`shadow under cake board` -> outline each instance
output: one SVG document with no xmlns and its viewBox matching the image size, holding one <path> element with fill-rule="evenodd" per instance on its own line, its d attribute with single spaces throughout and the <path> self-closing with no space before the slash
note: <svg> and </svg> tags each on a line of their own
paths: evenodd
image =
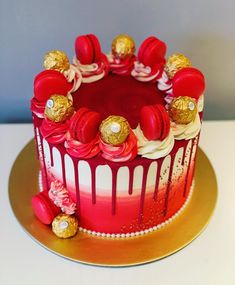
<svg viewBox="0 0 235 285">
<path fill-rule="evenodd" d="M 191 242 L 201 233 L 208 223 L 211 217 L 215 207 L 217 198 L 217 185 L 215 173 L 209 160 L 205 154 L 200 148 L 198 149 L 195 176 L 195 184 L 193 193 L 191 199 L 186 207 L 181 214 L 170 223 L 162 228 L 142 236 L 119 239 L 106 238 L 94 236 L 81 232 L 71 239 L 60 239 L 53 234 L 50 226 L 43 225 L 34 215 L 31 206 L 31 199 L 39 190 L 38 181 L 39 165 L 36 155 L 35 144 L 32 139 L 22 150 L 16 159 L 12 168 L 9 180 L 9 197 L 12 209 L 18 221 L 26 232 L 38 243 L 47 249 L 61 256 L 77 262 L 94 265 L 115 267 L 136 265 L 151 262 L 163 258 L 172 254 L 183 248 Z"/>
</svg>

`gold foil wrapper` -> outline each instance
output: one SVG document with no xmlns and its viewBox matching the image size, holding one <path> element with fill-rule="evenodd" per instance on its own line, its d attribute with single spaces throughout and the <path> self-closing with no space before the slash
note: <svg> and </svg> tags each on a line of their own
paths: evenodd
<svg viewBox="0 0 235 285">
<path fill-rule="evenodd" d="M 74 109 L 72 101 L 65 96 L 61 95 L 53 94 L 47 101 L 44 114 L 49 119 L 55 122 L 60 122 L 64 121 L 68 119 L 73 115 L 74 111 Z"/>
<path fill-rule="evenodd" d="M 182 96 L 174 99 L 173 100 L 169 106 L 169 115 L 170 117 L 175 123 L 180 124 L 187 124 L 195 120 L 195 119 L 197 112 L 197 104 L 196 100 L 190 97 L 184 96 L 183 98 Z"/>
<path fill-rule="evenodd" d="M 100 126 L 101 137 L 104 142 L 115 146 L 116 145 L 122 144 L 127 138 L 130 132 L 130 127 L 128 122 L 124 117 L 118 116 L 109 116 L 109 117 L 102 121 L 101 125 Z"/>
<path fill-rule="evenodd" d="M 168 59 L 165 66 L 165 70 L 169 78 L 172 79 L 177 71 L 178 71 L 183 68 L 192 66 L 191 62 L 187 57 L 182 54 L 172 54 Z"/>
<path fill-rule="evenodd" d="M 44 55 L 44 58 L 43 65 L 45 69 L 51 69 L 63 72 L 69 69 L 70 67 L 69 59 L 68 58 L 66 54 L 62 51 L 56 50 L 52 50 Z"/>
<path fill-rule="evenodd" d="M 76 217 L 65 214 L 59 214 L 59 215 L 55 217 L 52 223 L 52 230 L 56 236 L 57 236 L 60 238 L 68 238 L 72 237 L 77 233 L 78 229 L 78 221 Z"/>
<path fill-rule="evenodd" d="M 121 35 L 116 36 L 112 42 L 112 53 L 114 56 L 115 57 L 120 59 L 124 59 L 133 55 L 135 51 L 135 43 L 133 39 L 129 35 L 123 34 L 119 34 Z"/>
</svg>

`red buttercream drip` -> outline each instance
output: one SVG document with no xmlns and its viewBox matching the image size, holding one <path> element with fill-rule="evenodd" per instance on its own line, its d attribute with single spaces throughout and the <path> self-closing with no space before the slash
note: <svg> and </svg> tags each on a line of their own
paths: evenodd
<svg viewBox="0 0 235 285">
<path fill-rule="evenodd" d="M 158 192 L 159 188 L 159 185 L 161 177 L 160 176 L 162 163 L 163 161 L 163 159 L 162 159 L 158 162 L 157 167 L 157 171 L 155 183 L 155 188 L 153 198 L 156 202 L 157 199 Z"/>
<path fill-rule="evenodd" d="M 62 176 L 63 182 L 65 189 L 67 187 L 66 176 L 65 161 L 65 155 L 61 155 L 62 169 Z"/>
<path fill-rule="evenodd" d="M 190 151 L 189 160 L 187 168 L 185 180 L 184 189 L 183 197 L 186 197 L 187 189 L 188 184 L 189 174 L 191 163 L 192 156 L 194 143 L 195 139 L 193 139 L 192 142 Z"/>
<path fill-rule="evenodd" d="M 50 160 L 52 168 L 54 165 L 53 152 L 53 146 L 49 144 Z"/>
<path fill-rule="evenodd" d="M 146 189 L 147 176 L 148 174 L 149 164 L 148 166 L 143 168 L 143 172 L 142 185 L 141 190 L 140 205 L 139 216 L 138 220 L 140 224 L 141 223 L 143 218 L 144 208 L 145 197 Z"/>
<path fill-rule="evenodd" d="M 50 143 L 57 144 L 61 143 L 65 141 L 65 137 L 66 133 L 69 128 L 70 124 L 70 122 L 71 121 L 67 120 L 64 122 L 59 122 L 57 123 L 52 121 L 47 118 L 45 118 L 42 123 L 40 130 L 43 137 Z"/>
<path fill-rule="evenodd" d="M 135 60 L 136 62 L 136 57 L 134 54 L 132 57 L 128 57 L 125 59 L 120 59 L 112 58 L 112 60 L 113 61 L 109 62 L 110 67 L 110 71 L 115 74 L 122 75 L 120 76 L 125 76 L 130 75 L 132 70 L 133 70 L 134 64 Z"/>
<path fill-rule="evenodd" d="M 48 190 L 50 187 L 48 179 L 47 169 L 45 161 L 45 157 L 43 143 L 43 138 L 41 134 L 40 133 L 39 131 L 40 141 L 40 142 L 42 154 L 43 169 L 44 171 L 44 178 L 46 182 L 46 189 Z"/>
<path fill-rule="evenodd" d="M 129 168 L 129 184 L 128 191 L 129 195 L 132 195 L 133 191 L 133 184 L 134 172 L 134 168 L 136 167 L 132 166 L 130 167 Z"/>
<path fill-rule="evenodd" d="M 170 165 L 169 174 L 167 185 L 166 195 L 165 199 L 165 203 L 164 216 L 168 215 L 167 214 L 168 208 L 169 198 L 169 194 L 171 189 L 173 176 L 173 169 L 175 158 L 175 154 L 171 156 L 171 161 Z"/>
<path fill-rule="evenodd" d="M 75 182 L 76 198 L 76 209 L 77 209 L 76 213 L 79 218 L 80 208 L 80 191 L 79 182 L 78 165 L 78 160 L 73 159 L 74 169 Z"/>
<path fill-rule="evenodd" d="M 118 169 L 117 168 L 113 168 L 112 171 L 112 215 L 115 215 L 116 213 L 116 200 L 117 184 L 117 173 Z"/>
<path fill-rule="evenodd" d="M 91 178 L 92 194 L 92 203 L 95 204 L 96 202 L 96 167 L 98 166 L 94 165 L 96 166 L 92 166 L 90 163 L 91 174 Z"/>
</svg>

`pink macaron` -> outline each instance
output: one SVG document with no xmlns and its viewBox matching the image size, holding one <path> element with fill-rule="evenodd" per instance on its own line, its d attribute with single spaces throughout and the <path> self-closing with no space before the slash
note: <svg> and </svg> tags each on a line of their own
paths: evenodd
<svg viewBox="0 0 235 285">
<path fill-rule="evenodd" d="M 54 94 L 58 94 L 66 96 L 68 92 L 72 87 L 72 83 L 69 83 L 63 74 L 58 71 L 54 70 L 44 70 L 37 75 L 34 80 L 34 94 L 35 98 L 39 101 L 47 101 L 50 97 L 50 96 Z"/>
<path fill-rule="evenodd" d="M 196 99 L 197 100 L 203 93 L 205 89 L 205 79 L 203 74 L 197 69 L 193 67 L 187 67 L 185 68 L 180 69 L 182 70 L 177 71 L 172 80 L 173 95 L 174 97 L 185 96 L 191 97 Z"/>
<path fill-rule="evenodd" d="M 70 133 L 73 138 L 83 143 L 88 143 L 93 140 L 96 136 L 98 132 L 100 123 L 101 123 L 101 118 L 100 113 L 89 110 L 88 108 L 82 107 L 75 113 L 71 119 L 70 126 Z"/>
<path fill-rule="evenodd" d="M 49 197 L 47 191 L 42 191 L 44 192 L 41 192 L 32 197 L 31 204 L 32 202 L 32 208 L 35 215 L 42 223 L 47 225 L 51 224 L 54 218 L 61 212 L 60 208 L 57 207 Z"/>
<path fill-rule="evenodd" d="M 165 43 L 153 36 L 150 36 L 142 42 L 141 46 L 139 47 L 138 54 L 138 61 L 142 63 L 146 66 L 153 66 L 163 61 L 164 61 L 165 56 L 167 47 Z"/>
<path fill-rule="evenodd" d="M 77 37 L 75 41 L 75 51 L 77 59 L 83 64 L 89 64 L 100 61 L 101 55 L 102 55 L 101 48 L 98 38 L 93 34 L 89 34 L 85 35 L 82 35 Z"/>
<path fill-rule="evenodd" d="M 166 110 L 162 105 L 158 104 L 154 105 L 145 106 L 141 109 L 140 116 L 140 126 L 142 130 L 145 137 L 149 140 L 163 140 L 168 136 L 170 129 L 170 119 Z"/>
</svg>

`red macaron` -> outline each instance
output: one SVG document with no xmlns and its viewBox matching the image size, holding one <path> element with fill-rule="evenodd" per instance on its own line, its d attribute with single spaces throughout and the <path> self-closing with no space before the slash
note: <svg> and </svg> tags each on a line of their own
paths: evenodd
<svg viewBox="0 0 235 285">
<path fill-rule="evenodd" d="M 139 48 L 138 53 L 138 61 L 142 63 L 146 66 L 153 66 L 163 61 L 164 61 L 165 56 L 167 47 L 165 43 L 153 36 L 151 36 L 149 37 L 143 41 Z"/>
<path fill-rule="evenodd" d="M 88 34 L 86 35 L 78 36 L 75 41 L 75 51 L 77 59 L 83 64 L 89 64 L 100 61 L 101 55 L 102 55 L 101 48 L 98 38 L 93 34 Z"/>
<path fill-rule="evenodd" d="M 32 208 L 35 215 L 43 224 L 47 224 L 47 225 L 51 224 L 54 218 L 61 212 L 60 208 L 57 207 L 49 197 L 47 191 L 42 191 L 44 192 L 41 192 L 32 197 L 32 202 L 31 200 L 32 206 Z"/>
<path fill-rule="evenodd" d="M 63 74 L 58 71 L 54 70 L 44 70 L 37 75 L 34 80 L 34 94 L 35 98 L 39 101 L 47 101 L 50 97 L 50 96 L 54 94 L 58 94 L 66 96 L 68 92 L 72 87 L 72 83 L 69 83 Z"/>
<path fill-rule="evenodd" d="M 83 143 L 88 143 L 93 140 L 96 136 L 98 132 L 100 123 L 101 123 L 101 118 L 100 113 L 89 110 L 88 108 L 82 107 L 75 113 L 71 119 L 70 128 L 70 133 L 72 137 L 73 138 Z"/>
<path fill-rule="evenodd" d="M 170 129 L 170 119 L 166 110 L 163 105 L 157 104 L 155 105 L 145 106 L 141 109 L 140 116 L 140 126 L 142 130 L 145 137 L 149 140 L 163 140 L 168 136 Z"/>
<path fill-rule="evenodd" d="M 172 80 L 173 95 L 174 97 L 185 96 L 191 97 L 196 99 L 197 100 L 203 93 L 205 89 L 205 79 L 203 75 L 198 69 L 191 67 L 187 67 L 185 68 L 180 69 L 182 70 L 177 71 Z"/>
</svg>

